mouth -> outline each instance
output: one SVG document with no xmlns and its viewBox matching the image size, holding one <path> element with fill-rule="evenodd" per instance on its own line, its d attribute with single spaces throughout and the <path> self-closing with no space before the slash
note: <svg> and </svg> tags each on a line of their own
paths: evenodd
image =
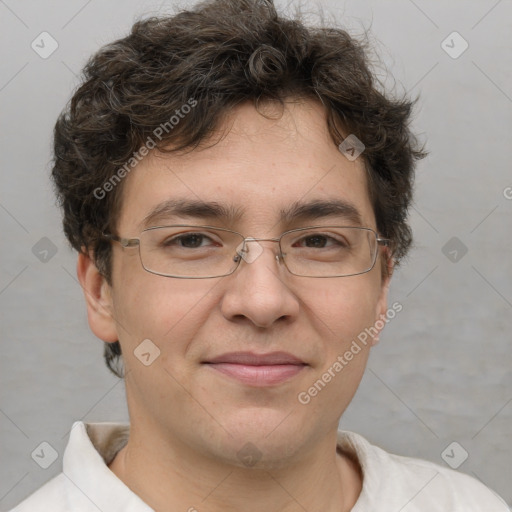
<svg viewBox="0 0 512 512">
<path fill-rule="evenodd" d="M 257 354 L 250 352 L 234 352 L 221 355 L 203 362 L 203 364 L 215 371 L 250 386 L 259 387 L 270 386 L 280 384 L 291 379 L 305 369 L 308 365 L 303 361 L 289 353 L 283 352 L 276 352 L 264 354 Z"/>
</svg>

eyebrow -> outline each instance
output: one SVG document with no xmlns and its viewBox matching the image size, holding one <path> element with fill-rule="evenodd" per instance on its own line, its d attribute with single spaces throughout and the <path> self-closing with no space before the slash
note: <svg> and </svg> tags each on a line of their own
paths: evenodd
<svg viewBox="0 0 512 512">
<path fill-rule="evenodd" d="M 307 221 L 331 217 L 339 217 L 343 218 L 343 222 L 349 222 L 353 225 L 358 226 L 362 226 L 362 217 L 355 205 L 345 200 L 338 199 L 332 200 L 315 200 L 308 202 L 296 202 L 289 208 L 285 210 L 281 210 L 280 215 L 284 223 L 290 223 L 298 221 Z"/>
<path fill-rule="evenodd" d="M 198 200 L 179 200 L 169 199 L 157 205 L 143 220 L 139 226 L 143 229 L 152 226 L 158 225 L 159 222 L 168 221 L 175 217 L 187 217 L 204 220 L 220 220 L 229 225 L 234 224 L 244 214 L 244 209 L 231 206 L 223 205 L 217 202 L 209 202 Z M 342 218 L 344 222 L 348 222 L 353 225 L 362 226 L 362 218 L 360 212 L 352 203 L 339 199 L 315 200 L 307 202 L 296 201 L 288 208 L 280 210 L 280 219 L 283 224 L 289 224 L 332 217 Z"/>
<path fill-rule="evenodd" d="M 199 200 L 175 200 L 171 199 L 158 204 L 143 220 L 140 225 L 144 228 L 155 225 L 164 220 L 167 220 L 173 217 L 188 217 L 209 220 L 213 220 L 222 219 L 229 223 L 234 223 L 242 215 L 242 210 L 234 207 L 225 206 L 216 202 L 207 202 Z"/>
</svg>

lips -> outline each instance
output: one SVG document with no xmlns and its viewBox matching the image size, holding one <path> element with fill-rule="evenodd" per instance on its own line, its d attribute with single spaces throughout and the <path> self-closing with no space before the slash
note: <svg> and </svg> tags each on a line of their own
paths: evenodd
<svg viewBox="0 0 512 512">
<path fill-rule="evenodd" d="M 224 375 L 237 380 L 247 385 L 258 387 L 276 385 L 284 382 L 290 379 L 302 371 L 307 365 L 306 363 L 291 354 L 284 352 L 276 352 L 264 354 L 258 354 L 250 352 L 233 352 L 223 354 L 207 360 L 203 363 L 213 370 L 221 373 Z"/>
<path fill-rule="evenodd" d="M 264 354 L 257 354 L 249 352 L 235 352 L 223 354 L 207 361 L 208 364 L 224 363 L 259 366 L 270 365 L 304 365 L 304 362 L 291 354 L 284 352 L 275 352 Z"/>
</svg>

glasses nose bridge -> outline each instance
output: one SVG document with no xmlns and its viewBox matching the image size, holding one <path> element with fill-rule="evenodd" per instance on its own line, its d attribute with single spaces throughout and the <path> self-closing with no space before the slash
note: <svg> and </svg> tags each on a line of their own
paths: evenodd
<svg viewBox="0 0 512 512">
<path fill-rule="evenodd" d="M 271 242 L 278 243 L 278 253 L 274 255 L 278 262 L 284 258 L 284 254 L 282 252 L 280 242 L 282 237 L 273 238 L 249 237 L 245 237 L 241 245 L 241 247 L 237 252 L 237 256 L 235 256 L 235 262 L 237 258 L 243 259 L 250 264 L 255 259 L 263 252 L 263 247 L 257 242 Z M 249 251 L 248 244 L 250 242 L 256 242 L 260 248 L 252 257 L 248 255 Z"/>
<path fill-rule="evenodd" d="M 245 237 L 244 239 L 244 243 L 247 242 L 255 242 L 266 241 L 279 243 L 281 239 L 282 238 L 263 238 L 249 237 Z"/>
<path fill-rule="evenodd" d="M 263 238 L 249 237 L 245 237 L 243 243 L 245 248 L 247 242 L 273 242 L 278 244 L 279 253 L 275 255 L 278 260 L 284 256 L 282 253 L 281 249 L 280 240 L 281 242 L 281 237 L 277 238 Z"/>
</svg>

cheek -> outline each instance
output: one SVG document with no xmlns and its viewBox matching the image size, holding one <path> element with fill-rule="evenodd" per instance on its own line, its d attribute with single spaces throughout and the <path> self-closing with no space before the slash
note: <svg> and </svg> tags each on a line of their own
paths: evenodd
<svg viewBox="0 0 512 512">
<path fill-rule="evenodd" d="M 300 404 L 306 405 L 312 415 L 324 415 L 328 424 L 335 424 L 352 399 L 364 373 L 370 350 L 372 339 L 368 332 L 375 322 L 375 313 L 379 295 L 379 281 L 374 276 L 365 274 L 334 280 L 327 286 L 313 288 L 308 305 L 311 310 L 310 318 L 315 324 L 319 341 L 317 359 L 314 371 L 301 390 L 297 398 Z"/>
<path fill-rule="evenodd" d="M 132 274 L 131 278 L 114 287 L 114 304 L 119 336 L 123 350 L 127 358 L 143 340 L 149 339 L 160 349 L 162 359 L 178 354 L 185 354 L 189 345 L 197 332 L 204 323 L 212 307 L 210 291 L 214 284 L 199 280 L 183 280 L 161 277 L 143 271 L 143 275 Z"/>
<path fill-rule="evenodd" d="M 312 317 L 318 326 L 323 326 L 323 333 L 330 341 L 329 345 L 339 350 L 366 329 L 372 326 L 376 319 L 375 315 L 379 298 L 380 282 L 376 274 L 369 273 L 363 275 L 334 279 L 330 282 L 320 282 L 320 280 L 313 282 L 308 290 L 308 296 L 304 300 L 304 308 L 310 311 Z"/>
<path fill-rule="evenodd" d="M 367 274 L 343 278 L 324 284 L 322 289 L 316 287 L 318 299 L 311 303 L 313 321 L 316 322 L 320 342 L 317 363 L 310 385 L 314 388 L 308 388 L 306 398 L 313 397 L 315 393 L 322 394 L 315 400 L 314 408 L 332 410 L 332 420 L 346 408 L 356 391 L 365 369 L 373 339 L 369 333 L 375 322 L 375 312 L 379 297 L 380 282 L 379 275 Z"/>
</svg>

